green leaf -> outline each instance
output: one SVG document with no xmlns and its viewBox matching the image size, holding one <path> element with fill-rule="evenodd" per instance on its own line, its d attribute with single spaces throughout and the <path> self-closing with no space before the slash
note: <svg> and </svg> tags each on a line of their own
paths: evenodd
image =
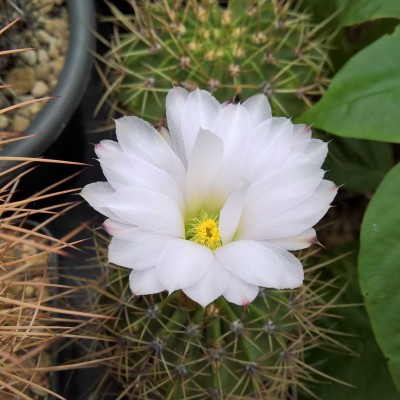
<svg viewBox="0 0 400 400">
<path fill-rule="evenodd" d="M 325 328 L 341 332 L 342 336 L 336 335 L 335 339 L 352 350 L 355 354 L 351 355 L 341 351 L 335 351 L 328 354 L 318 348 L 311 352 L 306 360 L 307 363 L 314 363 L 317 369 L 335 378 L 348 383 L 355 387 L 350 387 L 336 382 L 324 383 L 308 387 L 322 400 L 340 400 L 344 399 L 359 400 L 399 400 L 400 398 L 391 379 L 384 356 L 376 343 L 365 308 L 361 305 L 363 301 L 358 284 L 357 269 L 357 250 L 351 255 L 340 260 L 328 267 L 333 275 L 341 278 L 336 284 L 344 286 L 347 282 L 347 286 L 343 294 L 339 299 L 337 303 L 351 305 L 334 310 L 333 314 L 339 316 L 325 319 Z"/>
<path fill-rule="evenodd" d="M 340 15 L 340 19 L 343 26 L 349 26 L 362 23 L 363 22 L 383 18 L 400 18 L 400 1 L 396 0 L 339 0 L 339 4 L 343 5 L 343 10 Z"/>
<path fill-rule="evenodd" d="M 340 136 L 391 142 L 400 142 L 400 28 L 397 28 L 393 34 L 384 36 L 352 57 L 334 77 L 327 92 L 317 104 L 300 117 L 301 121 Z"/>
<path fill-rule="evenodd" d="M 363 22 L 384 18 L 400 18 L 400 1 L 396 0 L 309 0 L 304 0 L 302 3 L 302 8 L 311 12 L 317 22 L 321 22 L 329 18 L 336 13 L 338 15 L 334 19 L 334 23 L 336 27 L 350 26 L 362 23 Z"/>
<path fill-rule="evenodd" d="M 400 391 L 400 206 L 400 163 L 390 171 L 390 172 L 382 182 L 367 208 L 361 228 L 361 242 L 359 258 L 359 270 L 361 291 L 365 297 L 366 306 L 377 341 L 387 359 L 388 365 L 399 391 Z"/>
<path fill-rule="evenodd" d="M 392 146 L 387 143 L 378 142 L 356 139 L 333 137 L 329 145 L 329 153 L 322 169 L 327 170 L 326 178 L 340 185 L 345 184 L 344 189 L 359 191 L 372 191 L 376 189 L 382 180 L 393 165 L 393 155 Z"/>
</svg>

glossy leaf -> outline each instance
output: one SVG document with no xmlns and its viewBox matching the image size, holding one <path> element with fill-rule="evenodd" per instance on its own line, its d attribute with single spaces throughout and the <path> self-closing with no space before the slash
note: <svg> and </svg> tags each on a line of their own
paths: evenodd
<svg viewBox="0 0 400 400">
<path fill-rule="evenodd" d="M 392 142 L 400 142 L 400 27 L 393 34 L 384 36 L 352 57 L 334 77 L 327 92 L 317 104 L 300 118 L 301 121 L 340 136 Z"/>
<path fill-rule="evenodd" d="M 349 26 L 376 19 L 383 18 L 400 18 L 400 1 L 392 0 L 338 0 L 343 6 L 343 11 L 341 12 L 340 19 L 343 26 Z"/>
<path fill-rule="evenodd" d="M 400 18 L 400 1 L 394 0 L 309 0 L 305 0 L 302 2 L 304 8 L 312 13 L 315 19 L 319 22 L 332 17 L 332 15 L 338 14 L 334 19 L 335 24 L 337 27 L 346 26 L 350 26 L 377 19 L 384 18 Z"/>
<path fill-rule="evenodd" d="M 400 206 L 400 163 L 390 171 L 383 181 L 372 199 L 365 214 L 361 229 L 361 245 L 359 257 L 359 264 L 360 286 L 365 299 L 366 306 L 377 341 L 387 359 L 388 365 L 397 386 L 400 392 Z"/>
</svg>

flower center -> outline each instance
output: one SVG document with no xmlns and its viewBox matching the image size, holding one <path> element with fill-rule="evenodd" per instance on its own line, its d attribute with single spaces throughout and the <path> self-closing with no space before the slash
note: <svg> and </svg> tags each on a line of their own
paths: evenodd
<svg viewBox="0 0 400 400">
<path fill-rule="evenodd" d="M 218 227 L 219 220 L 219 216 L 217 215 L 212 216 L 207 213 L 203 211 L 196 217 L 191 219 L 187 223 L 185 227 L 185 238 L 205 246 L 213 250 L 222 245 L 221 239 Z"/>
</svg>

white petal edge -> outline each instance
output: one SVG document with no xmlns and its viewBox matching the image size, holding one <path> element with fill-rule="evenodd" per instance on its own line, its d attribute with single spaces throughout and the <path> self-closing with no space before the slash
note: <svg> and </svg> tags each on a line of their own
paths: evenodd
<svg viewBox="0 0 400 400">
<path fill-rule="evenodd" d="M 272 117 L 271 107 L 268 100 L 266 96 L 262 94 L 252 96 L 243 103 L 243 107 L 245 107 L 250 114 L 252 126 L 254 127 L 265 120 Z"/>
<path fill-rule="evenodd" d="M 288 210 L 278 214 L 269 216 L 269 218 L 260 218 L 258 223 L 246 224 L 245 228 L 241 226 L 239 239 L 247 239 L 262 240 L 277 239 L 283 237 L 290 237 L 298 235 L 303 232 L 312 227 L 323 217 L 331 206 L 331 203 L 336 195 L 338 188 L 333 182 L 326 180 L 322 180 L 316 190 L 308 199 Z"/>
<path fill-rule="evenodd" d="M 190 298 L 198 303 L 202 306 L 205 307 L 223 294 L 227 289 L 230 274 L 224 269 L 214 256 L 211 266 L 205 275 L 201 278 L 199 282 L 189 287 L 183 289 L 183 292 Z"/>
<path fill-rule="evenodd" d="M 270 242 L 277 246 L 285 249 L 289 251 L 295 251 L 303 249 L 310 247 L 313 243 L 317 242 L 317 238 L 316 234 L 315 229 L 311 228 L 298 235 L 291 237 L 287 237 L 270 240 Z"/>
<path fill-rule="evenodd" d="M 107 203 L 110 209 L 117 217 L 112 219 L 128 224 L 135 225 L 143 229 L 158 233 L 180 237 L 184 237 L 184 225 L 181 210 L 175 201 L 167 196 L 150 190 L 138 187 L 129 187 L 116 191 L 113 195 L 108 198 Z"/>
<path fill-rule="evenodd" d="M 227 288 L 223 294 L 227 301 L 236 304 L 240 306 L 246 306 L 250 304 L 257 296 L 259 291 L 259 286 L 250 284 L 232 274 L 229 274 L 228 284 Z"/>
<path fill-rule="evenodd" d="M 185 149 L 186 159 L 189 159 L 200 128 L 206 130 L 210 130 L 217 115 L 221 107 L 218 101 L 209 93 L 206 91 L 197 89 L 190 93 L 182 111 L 181 122 L 181 132 L 182 130 Z"/>
<path fill-rule="evenodd" d="M 141 295 L 145 295 L 159 293 L 165 290 L 165 289 L 160 282 L 157 275 L 156 268 L 151 268 L 142 271 L 132 270 L 129 277 L 129 285 L 131 290 L 133 294 L 137 296 Z"/>
<path fill-rule="evenodd" d="M 293 140 L 293 124 L 289 119 L 281 117 L 279 118 L 274 117 L 266 120 L 261 123 L 251 131 L 251 140 L 245 165 L 246 171 L 245 177 L 249 182 L 253 182 L 265 176 L 265 174 L 281 168 L 282 164 L 290 154 Z"/>
<path fill-rule="evenodd" d="M 193 285 L 198 282 L 208 272 L 213 260 L 213 253 L 206 247 L 190 241 L 177 239 L 169 242 L 164 249 L 158 258 L 157 265 L 157 270 L 158 276 L 162 284 L 170 293 L 178 289 L 182 289 Z"/>
<path fill-rule="evenodd" d="M 115 120 L 116 126 L 116 132 L 118 141 L 123 151 L 133 156 L 141 158 L 166 172 L 177 182 L 179 187 L 183 187 L 185 179 L 185 169 L 183 163 L 153 126 L 141 119 L 133 116 L 128 116 Z"/>
<path fill-rule="evenodd" d="M 173 237 L 162 235 L 158 235 L 151 232 L 146 232 L 139 228 L 132 228 L 119 234 L 124 237 L 115 236 L 112 239 L 108 249 L 108 257 L 110 262 L 123 267 L 141 270 L 154 267 L 156 266 L 157 260 L 169 241 L 176 239 Z"/>
<path fill-rule="evenodd" d="M 215 250 L 215 254 L 217 258 L 221 263 L 223 267 L 230 271 L 235 276 L 251 284 L 263 287 L 281 289 L 295 288 L 301 286 L 304 278 L 304 274 L 302 266 L 299 260 L 290 253 L 283 249 L 272 245 L 250 240 L 239 240 L 241 241 L 232 242 Z"/>
<path fill-rule="evenodd" d="M 181 126 L 182 110 L 183 110 L 189 94 L 185 89 L 179 87 L 175 87 L 168 92 L 166 99 L 166 114 L 168 127 L 171 137 L 172 145 L 175 152 L 180 158 L 185 166 L 187 165 L 185 151 L 184 141 L 183 136 L 184 138 L 183 132 Z"/>
<path fill-rule="evenodd" d="M 139 157 L 123 152 L 118 143 L 108 140 L 103 140 L 94 148 L 97 154 L 104 174 L 111 185 L 116 189 L 122 189 L 129 186 L 137 186 L 149 189 L 166 195 L 172 198 L 181 206 L 183 206 L 183 188 L 180 188 L 175 180 L 166 172 L 155 166 L 149 162 Z"/>
<path fill-rule="evenodd" d="M 80 194 L 89 204 L 93 208 L 100 213 L 119 222 L 123 222 L 108 206 L 113 195 L 114 195 L 115 191 L 111 185 L 107 182 L 95 182 L 87 185 L 83 188 Z"/>
</svg>

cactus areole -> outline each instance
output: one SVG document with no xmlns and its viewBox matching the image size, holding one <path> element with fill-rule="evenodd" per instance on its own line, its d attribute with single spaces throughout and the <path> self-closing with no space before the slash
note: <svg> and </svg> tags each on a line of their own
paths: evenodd
<svg viewBox="0 0 400 400">
<path fill-rule="evenodd" d="M 197 88 L 209 90 L 220 102 L 234 99 L 245 99 L 262 92 L 269 98 L 274 114 L 292 117 L 300 115 L 326 90 L 329 60 L 327 48 L 330 44 L 323 31 L 324 22 L 317 26 L 313 24 L 309 15 L 298 10 L 298 2 L 292 1 L 263 0 L 255 1 L 229 0 L 224 8 L 218 1 L 153 0 L 155 1 L 133 1 L 132 13 L 121 13 L 117 5 L 109 5 L 115 17 L 115 29 L 116 35 L 104 60 L 105 72 L 119 109 L 156 123 L 165 113 L 165 96 L 172 85 L 191 90 Z"/>
<path fill-rule="evenodd" d="M 293 125 L 288 118 L 273 118 L 268 100 L 264 95 L 255 95 L 242 104 L 220 104 L 210 93 L 197 89 L 190 93 L 180 87 L 169 91 L 166 102 L 168 128 L 159 132 L 148 123 L 136 117 L 126 117 L 116 120 L 117 141 L 103 140 L 96 147 L 96 153 L 108 182 L 98 182 L 87 185 L 82 191 L 82 196 L 98 211 L 108 217 L 104 224 L 105 230 L 113 236 L 108 253 L 110 262 L 131 269 L 130 287 L 134 295 L 154 294 L 166 290 L 170 293 L 180 289 L 191 299 L 205 307 L 222 295 L 228 302 L 246 306 L 256 298 L 260 287 L 280 289 L 292 289 L 302 285 L 304 276 L 302 264 L 290 251 L 307 248 L 317 240 L 314 226 L 327 211 L 337 191 L 335 184 L 323 179 L 324 173 L 321 167 L 327 153 L 327 144 L 311 137 L 311 130 L 303 125 Z"/>
</svg>

